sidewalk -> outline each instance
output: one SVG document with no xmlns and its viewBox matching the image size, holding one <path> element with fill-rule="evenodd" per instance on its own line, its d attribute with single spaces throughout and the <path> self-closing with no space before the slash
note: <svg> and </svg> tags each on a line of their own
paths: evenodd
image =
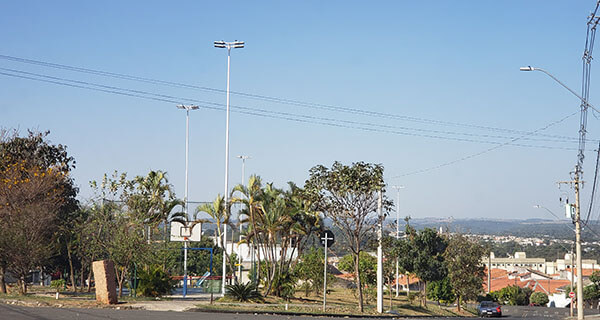
<svg viewBox="0 0 600 320">
<path fill-rule="evenodd" d="M 172 300 L 146 301 L 131 302 L 127 304 L 133 308 L 138 308 L 151 311 L 179 311 L 177 312 L 186 311 L 194 308 L 201 302 L 197 300 L 189 299 L 176 299 Z"/>
</svg>

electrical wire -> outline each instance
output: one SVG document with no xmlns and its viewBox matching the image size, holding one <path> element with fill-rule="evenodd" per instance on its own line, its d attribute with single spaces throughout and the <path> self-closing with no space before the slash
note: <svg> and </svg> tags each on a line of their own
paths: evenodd
<svg viewBox="0 0 600 320">
<path fill-rule="evenodd" d="M 587 224 L 589 220 L 592 213 L 592 209 L 595 202 L 596 191 L 597 187 L 598 179 L 597 181 L 600 164 L 600 144 L 599 142 L 597 153 L 597 158 L 596 162 L 594 178 L 592 186 L 592 191 L 591 193 L 589 207 L 587 215 L 585 220 L 585 224 Z"/>
<path fill-rule="evenodd" d="M 374 117 L 438 125 L 453 126 L 515 134 L 527 134 L 527 132 L 518 130 L 479 125 L 437 120 L 380 112 L 340 106 L 309 102 L 241 92 L 233 91 L 229 93 L 247 98 L 283 104 L 315 109 L 355 114 Z M 29 64 L 101 76 L 141 82 L 152 84 L 183 88 L 194 89 L 216 93 L 226 93 L 225 90 L 176 82 L 167 81 L 118 73 L 78 67 L 5 55 L 0 55 L 0 59 L 16 62 Z M 555 135 L 541 135 L 546 137 L 570 140 L 577 139 L 575 138 Z"/>
<path fill-rule="evenodd" d="M 415 136 L 436 139 L 489 144 L 504 145 L 502 142 L 443 136 L 438 135 L 407 132 L 412 131 L 426 132 L 440 134 L 466 134 L 463 133 L 415 128 L 401 127 L 321 117 L 306 115 L 301 115 L 283 112 L 232 105 L 232 111 L 244 114 L 299 122 L 312 123 L 330 126 L 355 129 L 366 131 L 385 133 L 389 133 L 398 135 Z M 214 110 L 224 110 L 223 104 L 205 101 L 189 98 L 183 98 L 174 96 L 99 84 L 86 81 L 73 80 L 64 78 L 45 75 L 18 70 L 5 68 L 0 68 L 2 70 L 19 74 L 12 74 L 4 72 L 0 75 L 11 76 L 30 80 L 34 80 L 85 89 L 95 90 L 103 92 L 123 95 L 132 97 L 143 98 L 164 102 L 175 103 L 191 102 L 200 103 L 202 108 Z M 513 146 L 549 149 L 577 150 L 573 148 L 556 146 L 521 144 L 513 144 Z M 487 138 L 508 138 L 515 139 L 514 137 L 479 135 L 465 133 L 469 135 Z M 540 139 L 531 139 L 535 141 L 568 142 L 568 141 Z"/>
<path fill-rule="evenodd" d="M 515 142 L 521 139 L 521 137 L 518 137 L 506 142 L 470 155 L 466 156 L 447 162 L 427 168 L 410 172 L 392 177 L 391 179 L 395 179 L 399 178 L 427 172 L 442 168 L 451 165 L 474 158 L 493 151 L 508 145 L 511 145 Z M 537 129 L 531 132 L 531 134 L 548 129 L 550 127 L 560 123 L 573 116 L 579 112 L 577 111 L 566 116 L 543 127 Z"/>
</svg>

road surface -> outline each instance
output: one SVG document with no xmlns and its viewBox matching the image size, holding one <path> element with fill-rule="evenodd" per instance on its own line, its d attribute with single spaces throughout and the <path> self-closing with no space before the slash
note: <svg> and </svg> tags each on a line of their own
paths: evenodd
<svg viewBox="0 0 600 320">
<path fill-rule="evenodd" d="M 319 317 L 278 315 L 220 313 L 194 312 L 155 311 L 139 310 L 93 309 L 63 308 L 41 307 L 29 307 L 5 304 L 0 304 L 0 319 L 5 320 L 73 320 L 88 319 L 93 320 L 103 319 L 120 320 L 172 320 L 195 319 L 226 320 L 240 319 L 241 320 L 271 320 L 280 319 L 303 320 L 312 320 L 319 319 Z M 503 319 L 551 319 L 562 319 L 568 316 L 568 309 L 549 308 L 539 307 L 521 307 L 503 306 Z M 586 314 L 586 318 L 600 320 L 598 313 L 590 310 Z M 465 320 L 469 318 L 456 318 Z"/>
</svg>

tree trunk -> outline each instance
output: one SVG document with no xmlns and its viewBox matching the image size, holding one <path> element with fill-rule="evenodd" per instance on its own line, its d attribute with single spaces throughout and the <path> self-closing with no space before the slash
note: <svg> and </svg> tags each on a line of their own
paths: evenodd
<svg viewBox="0 0 600 320">
<path fill-rule="evenodd" d="M 151 242 L 151 226 L 149 225 L 147 226 L 148 234 L 147 232 L 148 237 L 147 240 L 147 244 L 150 244 Z"/>
<path fill-rule="evenodd" d="M 85 271 L 85 264 L 82 260 L 81 262 L 80 278 L 80 282 L 81 290 L 79 291 L 83 292 L 84 285 Z"/>
<path fill-rule="evenodd" d="M 117 280 L 119 289 L 118 296 L 120 298 L 122 298 L 123 286 L 125 276 L 127 268 L 123 268 L 120 272 L 117 272 Z M 115 268 L 116 270 L 116 267 Z"/>
<path fill-rule="evenodd" d="M 88 273 L 88 275 L 87 282 L 88 280 L 87 287 L 87 292 L 89 293 L 91 292 L 91 288 L 92 272 L 92 267 L 90 263 L 90 269 Z"/>
<path fill-rule="evenodd" d="M 166 218 L 164 221 L 163 229 L 164 235 L 164 239 L 165 243 L 167 242 L 170 236 L 168 233 L 168 221 Z"/>
<path fill-rule="evenodd" d="M 363 295 L 361 283 L 360 279 L 359 264 L 359 252 L 355 254 L 355 268 L 356 280 L 356 284 L 358 291 L 358 307 L 360 312 L 363 312 L 364 308 L 363 307 Z"/>
<path fill-rule="evenodd" d="M 425 281 L 423 281 L 424 286 L 423 287 L 423 295 L 422 299 L 423 301 L 423 305 L 426 309 L 427 305 L 427 288 L 426 290 L 427 282 Z"/>
<path fill-rule="evenodd" d="M 19 289 L 19 295 L 25 295 L 27 292 L 27 286 L 26 281 L 24 276 L 22 276 L 17 280 L 17 284 Z"/>
<path fill-rule="evenodd" d="M 392 295 L 392 282 L 390 282 L 392 281 L 388 282 L 389 295 L 389 303 L 390 301 L 389 307 L 391 311 L 392 309 L 392 298 L 393 300 Z M 396 281 L 398 281 L 397 278 Z"/>
<path fill-rule="evenodd" d="M 7 290 L 5 280 L 5 269 L 4 265 L 0 264 L 0 293 L 7 294 Z"/>
<path fill-rule="evenodd" d="M 72 291 L 74 292 L 78 291 L 77 290 L 75 279 L 73 264 L 72 258 L 71 249 L 70 245 L 67 242 L 67 249 L 68 259 L 70 271 L 70 279 L 72 287 Z"/>
<path fill-rule="evenodd" d="M 461 300 L 459 295 L 457 298 L 457 311 L 460 312 L 461 312 Z"/>
</svg>

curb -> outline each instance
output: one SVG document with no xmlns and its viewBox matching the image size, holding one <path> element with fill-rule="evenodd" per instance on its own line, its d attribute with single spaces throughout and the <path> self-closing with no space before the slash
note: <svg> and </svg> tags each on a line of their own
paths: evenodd
<svg viewBox="0 0 600 320">
<path fill-rule="evenodd" d="M 464 316 L 448 316 L 418 315 L 397 315 L 393 314 L 383 315 L 373 315 L 367 314 L 363 315 L 355 314 L 345 314 L 323 313 L 294 312 L 276 311 L 262 311 L 240 310 L 223 310 L 215 309 L 195 308 L 191 308 L 185 311 L 188 312 L 200 312 L 213 313 L 236 314 L 268 315 L 289 316 L 327 317 L 332 318 L 357 318 L 380 319 L 389 319 L 412 318 L 469 318 Z"/>
</svg>

